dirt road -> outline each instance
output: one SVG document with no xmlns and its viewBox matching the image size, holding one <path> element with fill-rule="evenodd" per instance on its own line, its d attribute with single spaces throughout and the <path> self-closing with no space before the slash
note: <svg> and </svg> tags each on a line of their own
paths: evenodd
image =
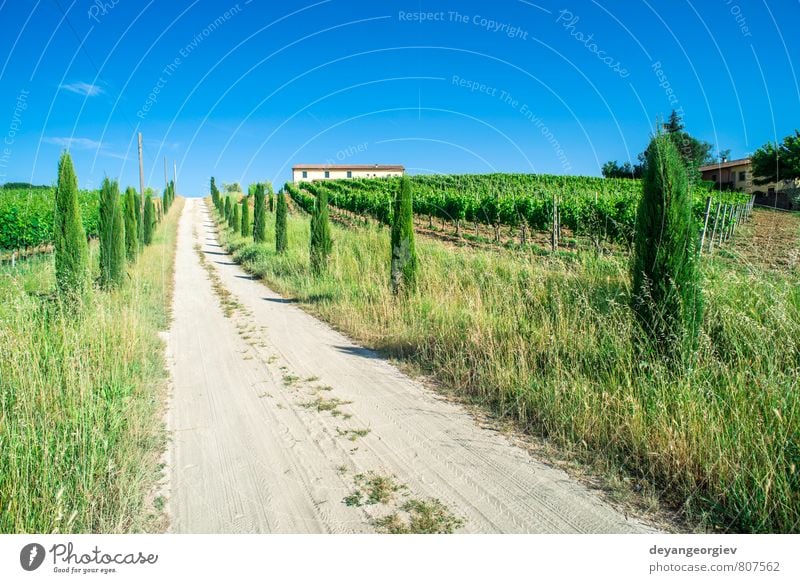
<svg viewBox="0 0 800 583">
<path fill-rule="evenodd" d="M 171 440 L 169 455 L 168 511 L 173 532 L 210 533 L 235 532 L 371 532 L 393 528 L 415 530 L 427 524 L 460 532 L 632 532 L 649 530 L 608 507 L 593 493 L 561 472 L 541 463 L 497 433 L 479 427 L 468 413 L 409 378 L 371 352 L 356 345 L 245 274 L 218 245 L 204 202 L 188 199 L 179 222 L 173 324 L 169 333 L 168 352 L 173 381 L 168 418 Z"/>
</svg>

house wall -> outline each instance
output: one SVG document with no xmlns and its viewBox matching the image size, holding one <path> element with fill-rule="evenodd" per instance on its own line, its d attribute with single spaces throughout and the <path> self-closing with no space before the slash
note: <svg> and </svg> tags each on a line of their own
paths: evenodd
<svg viewBox="0 0 800 583">
<path fill-rule="evenodd" d="M 324 180 L 343 179 L 348 178 L 347 169 L 333 169 L 329 170 L 329 176 L 326 178 L 324 169 L 305 170 L 307 175 L 303 178 L 303 170 L 293 170 L 293 180 L 295 183 L 303 181 L 308 182 L 319 180 Z M 350 178 L 364 178 L 381 177 L 398 176 L 403 175 L 401 171 L 370 170 L 351 170 L 351 174 Z"/>
<path fill-rule="evenodd" d="M 758 185 L 753 182 L 753 177 L 749 163 L 728 168 L 715 168 L 702 171 L 702 176 L 703 180 L 713 181 L 724 184 L 732 183 L 734 189 L 741 190 L 747 193 L 752 194 L 758 192 L 768 193 L 772 188 L 775 191 L 782 191 L 787 185 L 784 183 L 770 183 L 762 185 Z M 740 179 L 740 171 L 745 173 L 744 180 Z"/>
</svg>

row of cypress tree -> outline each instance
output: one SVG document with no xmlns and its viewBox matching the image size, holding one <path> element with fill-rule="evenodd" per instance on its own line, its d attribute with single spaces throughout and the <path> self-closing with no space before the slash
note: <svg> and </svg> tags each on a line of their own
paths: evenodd
<svg viewBox="0 0 800 583">
<path fill-rule="evenodd" d="M 254 242 L 266 243 L 266 218 L 267 200 L 271 211 L 273 198 L 277 201 L 275 205 L 275 248 L 277 253 L 285 253 L 288 248 L 288 235 L 287 226 L 288 204 L 285 189 L 273 196 L 271 185 L 262 183 L 251 184 L 241 206 L 227 197 L 223 200 L 216 188 L 213 176 L 210 183 L 212 200 L 222 220 L 227 221 L 229 228 L 245 237 L 253 237 Z M 410 180 L 405 176 L 401 181 L 400 190 L 395 194 L 394 221 L 392 228 L 391 285 L 395 293 L 412 289 L 416 286 L 418 263 L 414 239 L 413 220 L 413 205 Z M 325 272 L 332 249 L 327 193 L 323 191 L 316 198 L 311 212 L 310 229 L 310 262 L 312 271 L 316 274 Z M 248 199 L 252 198 L 254 211 L 252 232 L 250 226 Z"/>
<path fill-rule="evenodd" d="M 102 288 L 109 289 L 119 285 L 124 279 L 127 264 L 135 261 L 143 244 L 151 244 L 156 221 L 156 209 L 150 193 L 145 200 L 143 214 L 140 197 L 132 187 L 127 188 L 124 196 L 120 195 L 118 183 L 107 178 L 103 180 L 99 196 L 99 244 L 100 284 Z M 69 301 L 80 300 L 90 286 L 90 273 L 87 238 L 83 227 L 78 198 L 78 181 L 70 154 L 66 150 L 59 159 L 54 211 L 54 245 L 56 284 L 59 295 Z M 167 206 L 174 199 L 174 185 L 169 190 Z"/>
</svg>

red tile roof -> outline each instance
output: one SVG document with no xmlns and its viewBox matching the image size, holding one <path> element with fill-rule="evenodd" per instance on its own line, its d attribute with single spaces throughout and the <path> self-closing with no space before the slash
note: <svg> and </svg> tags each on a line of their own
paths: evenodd
<svg viewBox="0 0 800 583">
<path fill-rule="evenodd" d="M 701 171 L 706 171 L 744 165 L 750 164 L 751 160 L 750 158 L 742 158 L 744 159 L 731 160 L 724 162 L 720 162 L 702 166 L 698 169 Z"/>
</svg>

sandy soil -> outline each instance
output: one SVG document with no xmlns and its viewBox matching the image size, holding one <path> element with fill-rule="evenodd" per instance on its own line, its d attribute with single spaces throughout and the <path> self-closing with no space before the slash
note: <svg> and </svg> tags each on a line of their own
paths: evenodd
<svg viewBox="0 0 800 583">
<path fill-rule="evenodd" d="M 245 274 L 217 244 L 214 228 L 203 202 L 189 199 L 179 222 L 173 324 L 167 340 L 172 382 L 168 422 L 171 438 L 168 459 L 168 512 L 173 532 L 210 533 L 235 532 L 375 532 L 375 520 L 398 511 L 407 501 L 438 499 L 463 523 L 456 532 L 508 533 L 529 532 L 642 532 L 650 529 L 610 508 L 597 495 L 562 472 L 539 462 L 498 433 L 478 426 L 465 409 L 444 400 L 373 353 L 357 345 Z M 380 482 L 381 503 L 369 504 L 370 485 Z M 352 497 L 357 489 L 366 495 Z"/>
</svg>

